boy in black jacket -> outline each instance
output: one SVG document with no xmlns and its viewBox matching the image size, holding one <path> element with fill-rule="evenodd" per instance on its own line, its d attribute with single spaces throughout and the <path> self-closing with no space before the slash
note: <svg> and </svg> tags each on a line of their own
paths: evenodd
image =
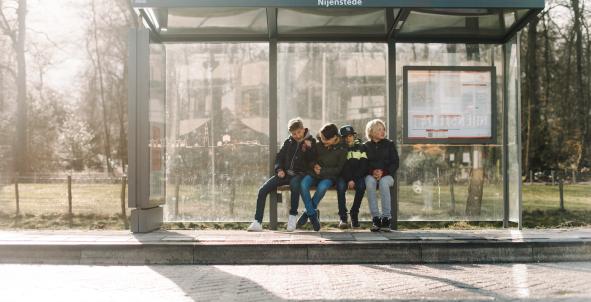
<svg viewBox="0 0 591 302">
<path fill-rule="evenodd" d="M 385 123 L 377 118 L 369 122 L 366 126 L 366 134 L 368 141 L 365 143 L 368 161 L 368 174 L 365 179 L 368 201 L 373 223 L 370 231 L 390 231 L 391 218 L 391 202 L 390 189 L 394 184 L 394 177 L 399 166 L 399 157 L 394 142 L 385 138 Z M 377 203 L 377 192 L 378 186 L 381 197 L 382 211 L 381 216 Z"/>
<path fill-rule="evenodd" d="M 291 135 L 284 142 L 280 150 L 276 156 L 275 167 L 275 175 L 266 181 L 260 188 L 258 193 L 255 219 L 247 229 L 249 231 L 262 231 L 262 222 L 267 194 L 274 190 L 279 186 L 290 184 L 291 205 L 287 227 L 287 231 L 291 231 L 295 230 L 296 226 L 300 194 L 300 182 L 310 168 L 311 163 L 314 159 L 314 155 L 311 149 L 315 145 L 315 140 L 304 126 L 301 118 L 294 118 L 288 122 L 288 129 Z"/>
<path fill-rule="evenodd" d="M 356 138 L 356 133 L 352 126 L 347 125 L 340 128 L 339 132 L 345 144 L 348 149 L 347 154 L 347 160 L 337 183 L 337 190 L 339 217 L 340 217 L 339 228 L 344 229 L 348 228 L 347 218 L 346 197 L 346 189 L 355 189 L 354 201 L 349 213 L 351 217 L 351 227 L 355 228 L 359 227 L 358 213 L 365 191 L 365 177 L 367 174 L 368 166 L 366 149 L 359 139 Z"/>
</svg>

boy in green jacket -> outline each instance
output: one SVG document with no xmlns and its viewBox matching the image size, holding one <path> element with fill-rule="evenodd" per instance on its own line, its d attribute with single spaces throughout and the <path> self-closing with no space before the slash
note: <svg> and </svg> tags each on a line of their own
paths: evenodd
<svg viewBox="0 0 591 302">
<path fill-rule="evenodd" d="M 313 148 L 316 155 L 316 160 L 312 171 L 301 180 L 301 193 L 302 199 L 306 208 L 306 212 L 302 215 L 298 221 L 298 225 L 304 225 L 309 218 L 315 231 L 320 231 L 320 224 L 316 213 L 318 205 L 328 189 L 335 184 L 346 160 L 346 150 L 339 144 L 340 140 L 336 124 L 327 124 L 320 129 L 319 138 L 320 142 L 315 144 Z M 310 188 L 316 184 L 316 191 L 312 197 L 310 193 Z"/>
</svg>

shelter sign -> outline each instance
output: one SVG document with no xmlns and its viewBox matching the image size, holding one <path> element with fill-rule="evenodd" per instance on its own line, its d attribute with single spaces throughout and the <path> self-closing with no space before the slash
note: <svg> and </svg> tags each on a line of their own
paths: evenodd
<svg viewBox="0 0 591 302">
<path fill-rule="evenodd" d="M 405 66 L 404 71 L 405 122 L 404 129 L 404 139 L 406 143 L 494 143 L 495 131 L 495 124 L 494 69 L 490 67 L 449 67 L 431 66 L 427 67 L 411 66 Z"/>
</svg>

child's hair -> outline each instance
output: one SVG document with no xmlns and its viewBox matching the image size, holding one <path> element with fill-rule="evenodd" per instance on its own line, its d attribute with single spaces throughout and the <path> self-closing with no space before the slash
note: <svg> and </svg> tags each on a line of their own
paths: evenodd
<svg viewBox="0 0 591 302">
<path fill-rule="evenodd" d="M 331 139 L 339 134 L 338 129 L 336 125 L 332 123 L 328 123 L 330 124 L 326 124 L 320 129 L 319 134 L 323 141 Z"/>
<path fill-rule="evenodd" d="M 292 132 L 299 129 L 304 128 L 302 119 L 299 116 L 288 121 L 288 131 L 291 132 Z"/>
<path fill-rule="evenodd" d="M 372 140 L 374 134 L 378 126 L 382 126 L 385 130 L 386 128 L 385 124 L 382 120 L 378 119 L 374 119 L 374 120 L 369 121 L 366 126 L 365 133 L 366 131 L 366 137 L 368 140 Z"/>
</svg>

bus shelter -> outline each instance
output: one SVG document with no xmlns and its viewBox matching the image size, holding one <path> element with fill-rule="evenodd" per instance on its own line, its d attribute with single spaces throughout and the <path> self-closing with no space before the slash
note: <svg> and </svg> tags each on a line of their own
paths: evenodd
<svg viewBox="0 0 591 302">
<path fill-rule="evenodd" d="M 505 228 L 511 222 L 521 224 L 521 179 L 519 31 L 544 8 L 544 0 L 251 0 L 133 0 L 132 5 L 143 23 L 129 32 L 129 130 L 128 153 L 129 199 L 133 232 L 146 232 L 159 228 L 163 222 L 217 221 L 222 222 L 249 221 L 253 218 L 258 187 L 272 174 L 275 154 L 287 135 L 286 122 L 299 115 L 314 135 L 324 123 L 351 124 L 362 138 L 366 122 L 379 117 L 386 122 L 388 137 L 397 143 L 400 165 L 392 198 L 393 229 L 401 221 L 502 221 Z M 277 194 L 271 194 L 266 219 L 273 230 L 287 216 L 288 202 L 278 203 Z M 336 194 L 328 192 L 321 205 L 322 221 L 337 219 Z M 367 202 L 364 198 L 360 215 L 368 219 Z"/>
</svg>

